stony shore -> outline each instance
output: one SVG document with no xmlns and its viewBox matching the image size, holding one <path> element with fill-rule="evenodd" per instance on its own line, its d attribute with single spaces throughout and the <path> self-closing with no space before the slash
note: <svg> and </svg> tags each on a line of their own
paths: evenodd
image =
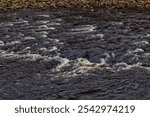
<svg viewBox="0 0 150 117">
<path fill-rule="evenodd" d="M 24 8 L 41 8 L 43 9 L 51 7 L 70 7 L 74 8 L 76 7 L 85 8 L 89 7 L 91 8 L 100 7 L 98 8 L 104 7 L 111 8 L 109 7 L 122 8 L 128 8 L 145 9 L 150 9 L 150 0 L 0 0 L 0 9 L 2 10 Z"/>
</svg>

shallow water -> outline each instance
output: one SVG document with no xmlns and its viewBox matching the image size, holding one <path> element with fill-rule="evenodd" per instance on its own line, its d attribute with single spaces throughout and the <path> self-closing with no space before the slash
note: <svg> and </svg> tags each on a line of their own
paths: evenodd
<svg viewBox="0 0 150 117">
<path fill-rule="evenodd" d="M 0 14 L 0 79 L 1 77 L 0 86 L 0 99 L 150 99 L 150 86 L 149 82 L 150 74 L 150 11 L 121 10 L 111 9 L 113 10 L 101 9 L 92 11 L 88 10 L 70 9 L 51 9 L 47 10 L 23 10 L 1 13 Z"/>
</svg>

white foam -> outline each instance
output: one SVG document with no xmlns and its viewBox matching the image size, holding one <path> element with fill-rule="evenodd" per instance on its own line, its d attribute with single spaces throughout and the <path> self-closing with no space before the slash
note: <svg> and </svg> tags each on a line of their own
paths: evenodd
<svg viewBox="0 0 150 117">
<path fill-rule="evenodd" d="M 55 46 L 54 45 L 51 49 L 43 48 L 39 48 L 39 50 L 44 51 L 50 51 L 48 52 L 56 51 L 58 48 Z"/>
<path fill-rule="evenodd" d="M 46 25 L 40 25 L 38 28 L 40 29 L 35 29 L 36 32 L 36 30 L 39 31 L 42 29 L 43 30 L 55 30 L 55 28 L 53 27 L 49 27 Z"/>
<path fill-rule="evenodd" d="M 29 24 L 28 21 L 24 20 L 21 20 L 13 22 L 13 24 Z"/>
<path fill-rule="evenodd" d="M 54 69 L 57 71 L 61 71 L 62 68 L 68 65 L 69 61 L 69 59 L 65 58 L 60 58 L 59 56 L 58 61 L 62 62 Z"/>
<path fill-rule="evenodd" d="M 150 43 L 147 41 L 140 41 L 138 42 L 134 42 L 133 45 L 142 46 L 148 45 Z"/>
<path fill-rule="evenodd" d="M 47 38 L 47 34 L 41 34 L 40 37 L 43 38 Z"/>
<path fill-rule="evenodd" d="M 49 22 L 49 20 L 39 20 L 41 21 L 36 21 L 36 23 L 44 24 L 48 24 Z"/>
<path fill-rule="evenodd" d="M 95 28 L 95 26 L 91 25 L 84 25 L 71 29 L 71 31 L 87 31 L 85 30 L 89 31 L 93 31 Z"/>
<path fill-rule="evenodd" d="M 72 32 L 69 33 L 73 34 L 82 33 L 87 33 L 92 32 L 97 28 L 95 26 L 91 25 L 81 25 L 83 26 L 78 26 L 74 28 L 71 29 Z"/>
<path fill-rule="evenodd" d="M 150 56 L 150 53 L 144 53 L 145 56 Z"/>
<path fill-rule="evenodd" d="M 76 67 L 75 71 L 81 73 L 85 73 L 90 70 L 93 70 L 101 68 L 107 65 L 104 59 L 103 60 L 102 58 L 100 63 L 93 63 L 88 61 L 87 59 L 83 58 L 77 58 L 75 61 L 74 67 L 75 65 Z"/>
<path fill-rule="evenodd" d="M 32 49 L 31 48 L 31 47 L 27 47 L 22 50 L 23 51 Z"/>
<path fill-rule="evenodd" d="M 130 50 L 126 51 L 129 53 L 127 54 L 133 54 L 144 53 L 144 50 L 141 48 L 137 48 L 134 50 Z"/>
<path fill-rule="evenodd" d="M 39 34 L 43 34 L 47 35 L 49 33 L 46 31 L 41 31 L 37 33 Z"/>
<path fill-rule="evenodd" d="M 55 30 L 55 27 L 50 27 L 47 29 L 54 30 Z"/>
<path fill-rule="evenodd" d="M 37 33 L 36 31 L 35 34 L 42 38 L 47 38 L 48 32 L 46 31 L 39 31 L 39 29 Z"/>
<path fill-rule="evenodd" d="M 127 70 L 133 67 L 133 66 L 127 64 L 127 63 L 121 62 L 123 63 L 117 63 L 113 66 L 113 70 L 114 69 L 118 71 L 123 70 Z"/>
<path fill-rule="evenodd" d="M 4 44 L 4 42 L 0 40 L 0 46 L 3 46 Z"/>
<path fill-rule="evenodd" d="M 8 58 L 23 58 L 27 60 L 40 60 L 45 59 L 39 54 L 33 54 L 29 53 L 23 54 L 21 55 L 12 51 L 10 52 L 5 52 L 7 51 L 0 53 L 1 55 L 1 57 Z"/>
<path fill-rule="evenodd" d="M 101 54 L 105 56 L 104 60 L 105 59 L 106 60 L 110 59 L 111 55 L 110 57 L 110 54 L 106 53 Z"/>
<path fill-rule="evenodd" d="M 48 50 L 45 48 L 39 48 L 39 50 L 44 51 Z"/>
<path fill-rule="evenodd" d="M 57 43 L 59 43 L 59 40 L 58 39 L 54 39 L 48 38 L 50 41 Z"/>
<path fill-rule="evenodd" d="M 6 23 L 2 23 L 1 25 L 10 27 L 14 26 L 13 22 L 10 22 Z"/>
<path fill-rule="evenodd" d="M 97 34 L 94 36 L 101 38 L 105 37 L 104 36 L 104 34 Z"/>
<path fill-rule="evenodd" d="M 147 34 L 146 37 L 150 37 L 150 34 Z"/>
<path fill-rule="evenodd" d="M 50 52 L 57 50 L 57 48 L 58 47 L 54 46 L 48 51 L 52 51 Z"/>
<path fill-rule="evenodd" d="M 92 38 L 90 39 L 97 38 L 101 38 L 99 39 L 103 40 L 104 34 L 98 33 L 100 34 L 93 34 L 86 38 Z"/>
<path fill-rule="evenodd" d="M 63 20 L 60 18 L 56 18 L 55 21 L 59 21 L 59 22 Z"/>
<path fill-rule="evenodd" d="M 116 54 L 112 53 L 111 54 L 112 59 L 115 59 L 115 55 Z"/>
<path fill-rule="evenodd" d="M 112 25 L 123 25 L 123 22 L 111 22 Z"/>
<path fill-rule="evenodd" d="M 33 60 L 37 60 L 44 59 L 40 54 L 35 54 L 27 53 L 21 56 L 19 57 L 21 57 Z"/>
<path fill-rule="evenodd" d="M 53 25 L 58 26 L 62 24 L 60 23 L 54 22 L 50 22 L 48 25 L 52 26 Z"/>
<path fill-rule="evenodd" d="M 84 58 L 77 58 L 76 60 L 79 65 L 82 66 L 87 65 L 91 65 L 93 64 L 86 59 Z"/>
<path fill-rule="evenodd" d="M 10 38 L 10 36 L 9 35 L 5 35 L 4 38 Z"/>
<path fill-rule="evenodd" d="M 108 65 L 105 59 L 103 58 L 101 58 L 100 61 L 101 62 L 97 65 L 101 67 L 106 66 L 104 67 L 108 66 Z"/>
<path fill-rule="evenodd" d="M 47 29 L 49 27 L 46 25 L 40 25 L 39 28 L 42 29 Z"/>
<path fill-rule="evenodd" d="M 12 42 L 7 42 L 6 45 L 11 45 L 20 44 L 22 42 L 18 41 L 10 41 Z"/>
<path fill-rule="evenodd" d="M 144 50 L 140 48 L 136 48 L 136 49 L 132 51 L 133 54 L 140 53 L 144 53 Z"/>
<path fill-rule="evenodd" d="M 35 37 L 27 36 L 28 37 L 24 37 L 24 40 L 35 40 Z"/>
<path fill-rule="evenodd" d="M 0 50 L 0 55 L 2 55 L 6 53 L 6 51 L 2 50 Z"/>
<path fill-rule="evenodd" d="M 36 15 L 38 16 L 48 18 L 51 16 L 49 15 Z"/>
<path fill-rule="evenodd" d="M 18 37 L 24 37 L 24 34 L 22 33 L 17 34 Z"/>
</svg>

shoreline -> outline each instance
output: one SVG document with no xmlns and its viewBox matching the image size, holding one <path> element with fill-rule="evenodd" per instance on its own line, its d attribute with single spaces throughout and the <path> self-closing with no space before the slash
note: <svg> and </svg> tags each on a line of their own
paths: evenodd
<svg viewBox="0 0 150 117">
<path fill-rule="evenodd" d="M 135 0 L 102 0 L 90 0 L 92 1 L 86 0 L 77 0 L 73 1 L 69 0 L 61 0 L 63 1 L 57 0 L 0 0 L 0 11 L 14 10 L 19 9 L 40 9 L 57 8 L 79 8 L 88 9 L 107 8 L 127 9 L 131 9 L 146 10 L 150 10 L 150 0 L 139 0 L 138 2 Z"/>
</svg>

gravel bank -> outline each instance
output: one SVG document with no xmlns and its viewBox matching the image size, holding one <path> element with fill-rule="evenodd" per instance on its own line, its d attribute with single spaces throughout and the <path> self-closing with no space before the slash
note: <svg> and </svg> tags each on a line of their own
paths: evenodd
<svg viewBox="0 0 150 117">
<path fill-rule="evenodd" d="M 10 9 L 27 8 L 42 8 L 44 9 L 50 7 L 71 7 L 75 8 L 76 7 L 85 8 L 89 7 L 91 8 L 100 7 L 98 8 L 104 7 L 108 7 L 123 8 L 127 8 L 150 9 L 150 0 L 0 0 L 0 9 L 3 10 Z"/>
</svg>

